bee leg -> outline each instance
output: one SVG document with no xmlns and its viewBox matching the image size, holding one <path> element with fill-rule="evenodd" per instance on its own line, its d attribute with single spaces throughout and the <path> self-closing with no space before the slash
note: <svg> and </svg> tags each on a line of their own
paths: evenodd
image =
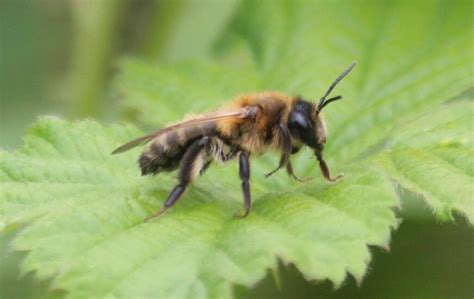
<svg viewBox="0 0 474 299">
<path fill-rule="evenodd" d="M 340 179 L 345 175 L 341 174 L 340 174 L 334 178 L 331 178 L 329 169 L 327 165 L 322 156 L 322 154 L 321 152 L 317 152 L 316 154 L 317 160 L 318 158 L 320 168 L 323 175 L 328 181 L 334 182 Z"/>
<path fill-rule="evenodd" d="M 239 174 L 242 181 L 242 188 L 244 200 L 244 204 L 245 212 L 242 214 L 235 214 L 234 217 L 237 218 L 242 218 L 246 217 L 249 213 L 251 208 L 251 199 L 249 179 L 250 179 L 250 174 L 249 155 L 245 152 L 241 152 L 239 156 Z"/>
<path fill-rule="evenodd" d="M 151 215 L 144 220 L 146 222 L 161 215 L 178 201 L 186 189 L 189 183 L 195 180 L 203 171 L 208 164 L 204 162 L 203 151 L 209 142 L 209 137 L 204 137 L 190 145 L 181 159 L 178 178 L 179 182 L 170 193 L 162 208 L 156 213 Z"/>
<path fill-rule="evenodd" d="M 286 170 L 288 175 L 294 179 L 300 182 L 306 182 L 310 180 L 312 178 L 308 177 L 301 179 L 299 177 L 294 174 L 293 169 L 291 162 L 292 161 L 288 161 L 287 165 L 286 166 Z"/>
<path fill-rule="evenodd" d="M 282 141 L 282 147 L 283 153 L 280 159 L 280 161 L 278 167 L 272 171 L 266 174 L 265 177 L 267 178 L 269 177 L 277 171 L 288 164 L 290 155 L 292 151 L 292 144 L 290 134 L 288 128 L 285 124 L 281 123 L 279 125 L 281 139 Z"/>
<path fill-rule="evenodd" d="M 289 159 L 289 153 L 288 155 L 284 154 L 282 154 L 278 167 L 272 171 L 266 174 L 265 175 L 266 178 L 270 177 L 272 175 L 283 167 L 288 163 Z"/>
</svg>

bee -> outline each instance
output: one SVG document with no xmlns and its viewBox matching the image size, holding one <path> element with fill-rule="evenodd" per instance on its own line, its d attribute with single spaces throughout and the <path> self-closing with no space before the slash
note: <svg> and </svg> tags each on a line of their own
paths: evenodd
<svg viewBox="0 0 474 299">
<path fill-rule="evenodd" d="M 215 161 L 221 164 L 238 157 L 239 161 L 239 173 L 243 195 L 244 213 L 234 215 L 239 218 L 247 217 L 251 209 L 250 174 L 250 155 L 257 155 L 269 150 L 280 151 L 281 155 L 278 166 L 266 175 L 267 178 L 284 167 L 288 175 L 296 180 L 303 181 L 294 174 L 290 156 L 297 153 L 304 146 L 311 147 L 318 161 L 323 177 L 332 182 L 339 180 L 343 175 L 331 177 L 329 169 L 323 158 L 323 151 L 327 137 L 327 131 L 325 123 L 321 116 L 321 112 L 329 103 L 342 99 L 342 95 L 326 99 L 338 83 L 352 70 L 356 63 L 354 61 L 329 87 L 318 103 L 305 100 L 299 96 L 290 96 L 276 92 L 261 92 L 239 95 L 229 104 L 215 111 L 196 116 L 131 141 L 115 149 L 112 154 L 121 153 L 140 145 L 149 143 L 137 161 L 142 175 L 157 174 L 163 172 L 169 172 L 178 169 L 178 183 L 172 190 L 160 210 L 144 220 L 147 221 L 163 214 L 179 200 L 189 185 L 194 181 Z"/>
</svg>

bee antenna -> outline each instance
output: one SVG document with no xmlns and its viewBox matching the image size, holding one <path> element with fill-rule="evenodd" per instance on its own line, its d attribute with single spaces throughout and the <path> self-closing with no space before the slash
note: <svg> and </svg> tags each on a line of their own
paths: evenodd
<svg viewBox="0 0 474 299">
<path fill-rule="evenodd" d="M 342 74 L 340 74 L 330 86 L 323 97 L 320 100 L 318 106 L 318 111 L 321 111 L 325 106 L 331 102 L 341 99 L 342 99 L 342 96 L 338 96 L 331 98 L 326 101 L 326 97 L 330 94 L 337 84 L 352 70 L 356 64 L 355 60 Z"/>
<path fill-rule="evenodd" d="M 339 95 L 340 96 L 333 97 L 329 99 L 324 101 L 322 104 L 318 105 L 318 109 L 319 111 L 323 109 L 325 106 L 331 102 L 339 100 L 343 98 L 343 97 Z"/>
</svg>

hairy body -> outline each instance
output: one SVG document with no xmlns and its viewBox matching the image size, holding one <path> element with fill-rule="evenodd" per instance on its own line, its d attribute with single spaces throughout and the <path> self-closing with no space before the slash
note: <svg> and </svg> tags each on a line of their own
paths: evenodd
<svg viewBox="0 0 474 299">
<path fill-rule="evenodd" d="M 218 120 L 189 127 L 182 128 L 168 132 L 152 140 L 139 159 L 139 164 L 143 174 L 158 173 L 162 171 L 171 171 L 178 168 L 179 162 L 190 144 L 206 136 L 210 137 L 207 151 L 201 155 L 195 163 L 207 167 L 212 160 L 223 163 L 227 161 L 240 151 L 245 151 L 249 153 L 259 154 L 269 149 L 276 150 L 280 149 L 282 143 L 278 125 L 282 122 L 286 123 L 290 110 L 296 99 L 274 92 L 264 92 L 256 94 L 246 94 L 238 96 L 231 104 L 220 109 L 217 111 L 238 111 L 246 107 L 257 107 L 254 117 L 226 119 Z M 190 180 L 194 180 L 198 177 L 194 174 Z M 197 115 L 192 118 L 202 117 L 206 115 Z"/>
<path fill-rule="evenodd" d="M 178 184 L 171 192 L 160 211 L 146 219 L 146 220 L 159 216 L 176 203 L 188 186 L 206 170 L 213 161 L 224 163 L 238 156 L 244 201 L 245 212 L 237 217 L 247 217 L 251 207 L 250 186 L 250 169 L 249 158 L 250 154 L 260 154 L 268 150 L 277 150 L 282 152 L 280 163 L 276 169 L 267 174 L 267 177 L 284 167 L 290 176 L 299 180 L 293 172 L 289 156 L 299 151 L 302 146 L 307 146 L 313 149 L 318 160 L 322 174 L 327 180 L 334 181 L 343 176 L 332 178 L 322 155 L 327 136 L 326 126 L 320 114 L 321 110 L 329 103 L 343 98 L 339 96 L 326 100 L 326 98 L 338 82 L 354 67 L 354 63 L 335 80 L 318 104 L 276 92 L 262 92 L 239 95 L 227 105 L 215 111 L 191 117 L 181 122 L 132 141 L 116 149 L 113 153 L 120 153 L 143 143 L 150 142 L 138 160 L 142 175 L 155 174 L 179 169 Z"/>
</svg>

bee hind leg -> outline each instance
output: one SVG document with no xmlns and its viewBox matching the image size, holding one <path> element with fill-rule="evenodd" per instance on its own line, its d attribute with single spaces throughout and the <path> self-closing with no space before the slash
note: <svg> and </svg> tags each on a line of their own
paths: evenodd
<svg viewBox="0 0 474 299">
<path fill-rule="evenodd" d="M 241 152 L 239 156 L 239 174 L 242 181 L 242 188 L 244 200 L 244 204 L 245 212 L 242 214 L 235 214 L 234 217 L 237 218 L 245 218 L 249 214 L 251 207 L 251 202 L 250 185 L 249 181 L 250 177 L 250 170 L 249 155 L 245 152 Z"/>
<path fill-rule="evenodd" d="M 178 178 L 179 182 L 170 193 L 162 208 L 158 212 L 147 217 L 144 221 L 146 222 L 160 216 L 175 204 L 183 194 L 190 182 L 194 181 L 205 169 L 208 165 L 208 163 L 204 161 L 204 151 L 209 143 L 209 137 L 204 137 L 194 142 L 191 146 L 189 146 L 180 161 L 180 166 Z"/>
</svg>

